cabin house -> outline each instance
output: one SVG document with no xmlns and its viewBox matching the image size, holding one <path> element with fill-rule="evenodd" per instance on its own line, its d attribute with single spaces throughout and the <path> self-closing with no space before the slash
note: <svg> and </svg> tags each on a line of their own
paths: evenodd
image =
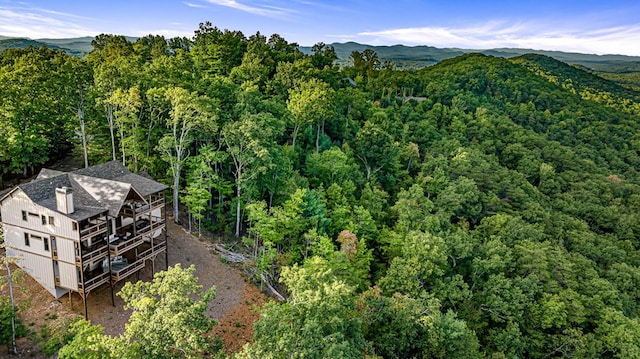
<svg viewBox="0 0 640 359">
<path fill-rule="evenodd" d="M 43 169 L 35 180 L 15 187 L 0 199 L 0 213 L 8 256 L 13 258 L 16 264 L 31 276 L 56 298 L 75 292 L 82 297 L 86 312 L 86 296 L 93 290 L 102 285 L 110 285 L 113 302 L 113 285 L 150 264 L 155 272 L 155 260 L 163 254 L 167 265 L 167 246 L 165 200 L 164 192 L 168 187 L 145 176 L 132 173 L 118 161 L 111 161 L 106 163 L 71 172 L 65 172 Z"/>
</svg>

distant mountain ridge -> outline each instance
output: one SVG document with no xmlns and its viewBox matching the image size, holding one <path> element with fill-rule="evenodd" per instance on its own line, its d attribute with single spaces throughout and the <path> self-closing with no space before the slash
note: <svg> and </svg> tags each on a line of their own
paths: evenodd
<svg viewBox="0 0 640 359">
<path fill-rule="evenodd" d="M 509 48 L 500 48 L 484 50 L 451 48 L 438 48 L 426 45 L 414 46 L 397 45 L 387 46 L 374 46 L 352 42 L 328 44 L 334 47 L 338 60 L 342 64 L 348 63 L 350 54 L 354 51 L 362 52 L 366 49 L 371 49 L 375 51 L 381 61 L 390 60 L 400 67 L 414 67 L 418 68 L 432 65 L 443 60 L 474 52 L 498 57 L 511 58 L 530 53 L 548 56 L 569 64 L 583 66 L 597 71 L 610 72 L 640 72 L 640 57 L 636 56 L 616 55 L 601 55 L 556 51 Z M 311 54 L 311 47 L 300 47 L 301 51 Z"/>
<path fill-rule="evenodd" d="M 95 37 L 90 36 L 74 38 L 52 39 L 34 39 L 9 37 L 0 35 L 0 52 L 12 48 L 25 48 L 29 46 L 33 46 L 38 47 L 45 46 L 52 49 L 63 50 L 72 55 L 77 56 L 84 56 L 90 52 L 93 48 L 91 44 Z M 138 38 L 132 37 L 126 37 L 130 41 L 134 41 Z"/>
<path fill-rule="evenodd" d="M 466 53 L 477 52 L 498 57 L 511 58 L 530 53 L 548 56 L 572 65 L 580 65 L 599 72 L 624 73 L 640 73 L 640 56 L 612 55 L 600 55 L 569 52 L 511 48 L 501 48 L 482 50 L 451 48 L 439 48 L 427 45 L 413 46 L 398 45 L 384 46 L 376 46 L 352 42 L 328 44 L 334 47 L 340 65 L 348 64 L 350 60 L 350 54 L 354 51 L 362 52 L 367 49 L 371 49 L 375 51 L 381 61 L 390 61 L 400 68 L 420 68 L 433 65 L 443 60 L 456 57 Z M 58 39 L 34 39 L 9 37 L 0 35 L 0 51 L 11 48 L 25 48 L 29 46 L 46 46 L 53 49 L 59 49 L 76 56 L 84 56 L 92 50 L 91 42 L 95 38 L 89 36 L 85 37 Z M 299 50 L 310 55 L 312 47 L 307 46 L 301 46 Z M 136 37 L 126 37 L 130 41 L 137 41 Z"/>
</svg>

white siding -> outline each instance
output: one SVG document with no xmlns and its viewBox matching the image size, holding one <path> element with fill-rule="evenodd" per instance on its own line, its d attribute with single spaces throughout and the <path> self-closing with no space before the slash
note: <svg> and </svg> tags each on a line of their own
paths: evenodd
<svg viewBox="0 0 640 359">
<path fill-rule="evenodd" d="M 32 202 L 26 194 L 18 188 L 15 192 L 5 198 L 0 207 L 3 223 L 20 227 L 29 228 L 30 230 L 65 238 L 79 239 L 79 231 L 73 231 L 71 219 L 60 213 L 38 205 Z M 40 217 L 44 214 L 47 224 L 43 225 Z M 23 209 L 27 214 L 27 221 L 23 220 L 22 213 Z M 49 217 L 53 217 L 54 223 L 49 225 Z M 37 214 L 37 216 L 29 215 L 29 213 Z"/>
<path fill-rule="evenodd" d="M 74 244 L 75 242 L 68 239 L 62 238 L 56 238 L 56 241 L 59 261 L 62 262 L 75 263 L 75 248 Z"/>
<path fill-rule="evenodd" d="M 56 296 L 56 292 L 54 280 L 53 267 L 52 262 L 50 258 L 43 257 L 36 255 L 18 251 L 8 248 L 8 255 L 15 258 L 15 263 L 39 283 L 54 296 Z"/>
<path fill-rule="evenodd" d="M 78 289 L 78 281 L 77 268 L 75 265 L 66 263 L 59 262 L 60 278 L 60 286 L 71 289 L 77 291 Z"/>
<path fill-rule="evenodd" d="M 11 247 L 17 249 L 21 251 L 30 250 L 30 248 L 24 245 L 24 232 L 20 229 L 14 226 L 9 225 L 3 222 L 3 228 L 5 241 L 7 247 Z"/>
<path fill-rule="evenodd" d="M 5 224 L 3 230 L 4 229 L 7 246 L 22 251 L 46 257 L 51 258 L 51 242 L 48 234 L 44 234 L 28 230 Z M 26 246 L 24 237 L 25 233 L 29 234 L 29 246 Z M 49 245 L 49 251 L 45 251 L 44 242 L 45 238 L 47 238 Z M 41 239 L 34 238 L 33 236 L 39 237 Z"/>
<path fill-rule="evenodd" d="M 69 292 L 70 291 L 64 288 L 56 287 L 56 291 L 55 298 L 58 299 Z"/>
</svg>

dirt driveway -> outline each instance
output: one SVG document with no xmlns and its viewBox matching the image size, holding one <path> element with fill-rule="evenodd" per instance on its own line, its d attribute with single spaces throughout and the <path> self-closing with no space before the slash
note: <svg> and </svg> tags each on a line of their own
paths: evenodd
<svg viewBox="0 0 640 359">
<path fill-rule="evenodd" d="M 216 298 L 210 305 L 207 314 L 220 323 L 214 330 L 223 340 L 228 352 L 236 352 L 253 337 L 253 323 L 260 317 L 255 309 L 269 299 L 243 277 L 241 270 L 223 262 L 218 254 L 214 252 L 212 243 L 198 240 L 168 217 L 168 254 L 170 267 L 180 262 L 184 268 L 194 264 L 200 284 L 207 288 L 216 285 Z M 73 310 L 69 301 L 69 295 L 56 300 L 38 284 L 28 276 L 24 276 L 16 296 L 19 302 L 26 306 L 25 310 L 21 311 L 20 316 L 23 323 L 34 332 L 38 332 L 45 326 L 50 326 L 67 318 L 85 314 L 81 298 L 77 293 L 72 296 Z M 105 329 L 105 333 L 114 336 L 122 333 L 131 311 L 123 311 L 123 300 L 116 295 L 114 308 L 111 301 L 110 287 L 106 285 L 88 294 L 87 303 L 89 320 L 94 324 L 101 324 Z M 45 358 L 29 341 L 22 339 L 19 348 L 22 354 L 17 357 Z M 152 277 L 151 265 L 140 271 L 139 280 L 149 281 Z M 156 260 L 155 267 L 156 271 L 165 269 L 165 262 L 163 254 Z M 119 291 L 126 281 L 122 281 L 114 287 L 114 292 Z M 135 282 L 139 278 L 134 274 L 127 280 Z M 4 348 L 0 348 L 0 356 L 4 355 Z M 0 271 L 0 275 L 6 276 L 6 271 Z"/>
</svg>

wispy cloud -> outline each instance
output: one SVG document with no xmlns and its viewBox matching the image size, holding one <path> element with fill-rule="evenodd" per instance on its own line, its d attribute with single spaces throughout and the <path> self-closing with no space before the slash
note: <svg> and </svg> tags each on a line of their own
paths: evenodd
<svg viewBox="0 0 640 359">
<path fill-rule="evenodd" d="M 295 12 L 293 9 L 284 8 L 261 3 L 240 2 L 235 0 L 204 0 L 208 2 L 215 5 L 227 7 L 242 11 L 253 14 L 267 17 L 271 17 L 280 18 L 291 14 Z"/>
<path fill-rule="evenodd" d="M 24 7 L 0 7 L 0 34 L 8 36 L 19 37 L 42 38 L 62 38 L 86 36 L 94 36 L 96 32 L 76 22 L 88 22 L 90 19 L 74 15 L 41 8 L 29 7 Z"/>
<path fill-rule="evenodd" d="M 207 8 L 207 6 L 200 4 L 193 3 L 189 2 L 182 2 L 189 7 L 196 8 Z"/>
<path fill-rule="evenodd" d="M 640 48 L 634 45 L 640 43 L 640 24 L 624 27 L 613 27 L 597 29 L 564 29 L 560 26 L 533 22 L 511 23 L 492 21 L 480 25 L 465 27 L 426 27 L 402 28 L 377 31 L 358 32 L 358 40 L 374 44 L 385 44 L 400 43 L 412 45 L 427 45 L 439 47 L 454 47 L 470 49 L 482 49 L 506 47 L 569 51 L 600 54 L 613 54 L 622 53 L 640 56 Z"/>
<path fill-rule="evenodd" d="M 312 9 L 314 11 L 319 11 L 333 13 L 337 12 L 350 13 L 357 13 L 356 10 L 348 7 L 343 4 L 333 4 L 326 2 L 320 1 L 298 0 L 292 0 L 292 2 L 296 3 L 302 6 L 308 10 Z"/>
</svg>

